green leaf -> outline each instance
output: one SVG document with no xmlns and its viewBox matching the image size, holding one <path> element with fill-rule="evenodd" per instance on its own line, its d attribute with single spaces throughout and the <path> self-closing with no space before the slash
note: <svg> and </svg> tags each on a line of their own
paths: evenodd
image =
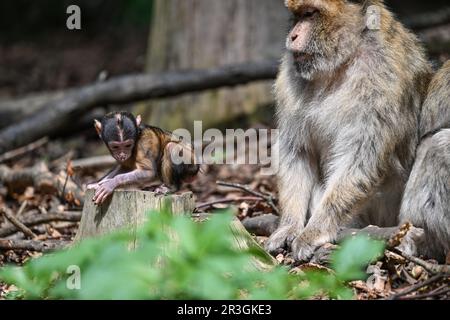
<svg viewBox="0 0 450 320">
<path fill-rule="evenodd" d="M 380 241 L 376 241 L 364 236 L 357 236 L 345 240 L 342 244 L 342 248 L 334 253 L 332 256 L 332 266 L 336 273 L 337 278 L 343 281 L 363 280 L 367 277 L 366 273 L 364 272 L 364 268 L 383 253 L 384 247 L 384 243 Z"/>
</svg>

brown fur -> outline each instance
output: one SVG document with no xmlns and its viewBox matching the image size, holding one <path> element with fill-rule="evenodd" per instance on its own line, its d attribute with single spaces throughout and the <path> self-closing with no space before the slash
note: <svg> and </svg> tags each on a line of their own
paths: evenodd
<svg viewBox="0 0 450 320">
<path fill-rule="evenodd" d="M 133 155 L 123 166 L 128 170 L 154 170 L 159 180 L 168 186 L 178 189 L 182 183 L 188 180 L 197 174 L 198 170 L 198 165 L 194 164 L 194 155 L 191 149 L 185 145 L 176 137 L 172 133 L 153 126 L 142 126 L 140 133 Z M 171 157 L 175 146 L 182 149 L 189 153 L 192 162 L 181 167 L 173 164 Z"/>
</svg>

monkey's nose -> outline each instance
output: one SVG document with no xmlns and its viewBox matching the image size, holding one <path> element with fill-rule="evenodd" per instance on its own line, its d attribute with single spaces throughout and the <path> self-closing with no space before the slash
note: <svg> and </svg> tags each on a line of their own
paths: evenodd
<svg viewBox="0 0 450 320">
<path fill-rule="evenodd" d="M 291 35 L 291 42 L 293 42 L 298 38 L 298 34 L 295 34 Z"/>
</svg>

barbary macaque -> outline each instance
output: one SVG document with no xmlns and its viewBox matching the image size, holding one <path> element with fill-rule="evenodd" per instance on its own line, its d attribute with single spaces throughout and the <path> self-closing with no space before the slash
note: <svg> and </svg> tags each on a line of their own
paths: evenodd
<svg viewBox="0 0 450 320">
<path fill-rule="evenodd" d="M 101 204 L 111 195 L 116 188 L 133 186 L 143 188 L 157 181 L 164 183 L 155 191 L 165 193 L 170 190 L 178 190 L 184 182 L 191 182 L 196 176 L 200 168 L 196 163 L 193 148 L 169 132 L 156 127 L 141 124 L 141 116 L 134 117 L 130 112 L 113 112 L 104 116 L 101 121 L 95 120 L 95 128 L 100 138 L 106 145 L 111 154 L 117 162 L 117 166 L 98 182 L 88 185 L 88 189 L 96 189 L 93 201 L 97 204 Z"/>
<path fill-rule="evenodd" d="M 432 69 L 417 38 L 397 21 L 381 0 L 356 1 L 338 0 L 285 0 L 286 6 L 292 12 L 293 24 L 286 41 L 286 50 L 275 85 L 278 125 L 280 132 L 278 148 L 280 154 L 279 187 L 282 215 L 279 227 L 266 242 L 266 248 L 272 253 L 289 246 L 297 260 L 308 260 L 317 248 L 324 244 L 335 240 L 339 230 L 344 227 L 362 227 L 372 224 L 382 227 L 396 226 L 400 221 L 399 215 L 403 194 L 413 167 L 421 137 L 420 128 L 421 109 L 432 74 Z M 439 213 L 430 211 L 421 213 L 432 223 L 427 222 L 428 232 L 449 239 L 448 178 L 448 129 L 431 136 L 427 149 L 439 154 L 436 164 L 430 152 L 424 159 L 425 163 L 415 166 L 414 177 L 433 177 L 433 183 L 423 185 L 411 184 L 411 190 L 406 193 L 404 202 L 422 197 L 425 189 L 428 193 L 439 195 L 435 200 L 446 198 L 447 207 L 433 206 Z M 417 223 L 413 212 L 419 208 L 405 207 L 401 219 Z M 368 25 L 366 14 L 369 8 L 371 13 L 378 13 L 379 26 Z M 439 245 L 439 253 L 446 249 Z M 445 103 L 448 108 L 448 94 Z"/>
<path fill-rule="evenodd" d="M 405 189 L 400 214 L 400 220 L 410 222 L 417 226 L 424 228 L 424 237 L 417 247 L 418 253 L 426 256 L 433 257 L 439 260 L 444 260 L 446 253 L 450 253 L 450 60 L 437 73 L 432 80 L 422 109 L 420 124 L 420 133 L 423 138 L 417 150 L 415 162 Z"/>
</svg>

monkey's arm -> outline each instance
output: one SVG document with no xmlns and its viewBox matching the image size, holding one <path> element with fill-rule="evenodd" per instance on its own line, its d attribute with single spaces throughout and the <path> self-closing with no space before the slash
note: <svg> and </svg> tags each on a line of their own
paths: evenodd
<svg viewBox="0 0 450 320">
<path fill-rule="evenodd" d="M 349 129 L 342 137 L 338 138 L 337 146 L 334 151 L 331 167 L 327 173 L 328 178 L 323 195 L 315 208 L 313 208 L 311 217 L 306 227 L 293 243 L 293 251 L 299 260 L 305 260 L 313 254 L 316 248 L 336 238 L 339 228 L 351 220 L 358 210 L 382 182 L 391 163 L 390 158 L 394 152 L 396 144 L 396 137 L 389 130 L 375 121 L 374 123 L 367 122 L 365 128 L 357 131 Z"/>
<path fill-rule="evenodd" d="M 104 176 L 98 180 L 99 181 L 87 185 L 87 189 L 96 189 L 99 185 L 99 183 L 105 180 L 113 178 L 118 174 L 120 173 L 122 168 L 121 167 L 119 164 L 112 169 Z"/>
<path fill-rule="evenodd" d="M 96 204 L 100 204 L 104 202 L 108 196 L 112 194 L 115 189 L 124 186 L 137 183 L 143 183 L 152 181 L 155 177 L 155 171 L 151 169 L 137 169 L 130 172 L 118 175 L 111 179 L 104 180 L 100 182 L 96 190 L 93 200 Z"/>
<path fill-rule="evenodd" d="M 298 235 L 303 230 L 309 205 L 313 187 L 317 181 L 317 176 L 315 170 L 311 165 L 311 162 L 306 154 L 294 155 L 288 150 L 283 150 L 288 146 L 283 144 L 280 148 L 279 189 L 280 204 L 282 209 L 282 213 L 279 228 L 271 235 L 266 244 L 266 249 L 273 253 L 291 243 Z"/>
</svg>

